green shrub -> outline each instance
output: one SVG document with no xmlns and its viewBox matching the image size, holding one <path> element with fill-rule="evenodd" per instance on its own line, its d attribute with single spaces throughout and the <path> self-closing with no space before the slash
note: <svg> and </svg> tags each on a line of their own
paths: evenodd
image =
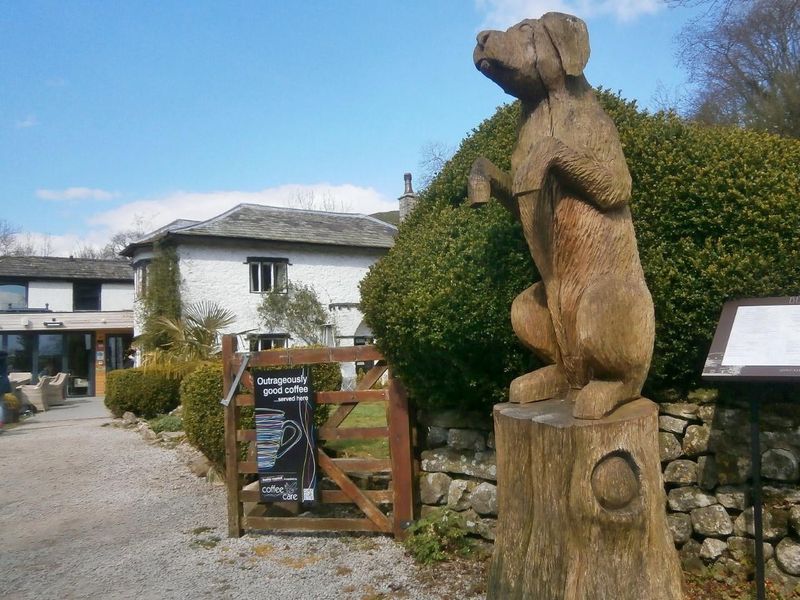
<svg viewBox="0 0 800 600">
<path fill-rule="evenodd" d="M 203 365 L 185 377 L 181 384 L 180 393 L 184 428 L 188 441 L 202 452 L 212 463 L 221 468 L 224 464 L 224 409 L 220 402 L 223 395 L 223 371 L 221 363 Z"/>
<path fill-rule="evenodd" d="M 188 440 L 219 468 L 224 468 L 225 455 L 224 440 L 224 408 L 219 402 L 223 396 L 222 363 L 210 363 L 200 367 L 185 377 L 181 385 L 180 392 L 181 403 L 183 407 L 183 424 Z M 313 383 L 315 391 L 327 391 L 341 389 L 341 373 L 337 362 L 311 366 Z M 244 406 L 240 411 L 240 428 L 245 429 L 254 428 L 253 409 Z M 320 419 L 326 418 L 329 406 L 320 404 L 315 412 L 315 424 L 320 425 Z"/>
<path fill-rule="evenodd" d="M 649 114 L 614 95 L 601 91 L 597 96 L 617 125 L 633 180 L 631 206 L 644 272 L 655 303 L 657 336 L 647 392 L 657 397 L 670 387 L 684 391 L 696 386 L 723 301 L 736 297 L 796 294 L 800 271 L 800 141 L 737 129 L 701 127 L 665 113 Z M 480 154 L 507 169 L 515 136 L 518 104 L 502 107 L 470 135 L 421 198 L 416 209 L 401 226 L 394 248 L 371 269 L 361 286 L 362 308 L 381 348 L 420 406 L 428 408 L 443 407 L 483 408 L 504 399 L 511 379 L 535 366 L 529 353 L 520 347 L 509 324 L 510 305 L 513 297 L 539 278 L 524 241 L 520 226 L 495 202 L 476 210 L 465 205 L 467 176 L 473 160 Z"/>
<path fill-rule="evenodd" d="M 107 374 L 106 385 L 105 406 L 117 417 L 121 416 L 124 412 L 129 411 L 140 417 L 148 419 L 168 412 L 177 407 L 180 401 L 179 392 L 180 378 L 173 374 L 164 372 L 151 368 L 146 371 L 140 368 L 114 370 Z"/>
<path fill-rule="evenodd" d="M 429 515 L 417 521 L 408 528 L 408 536 L 404 541 L 404 546 L 414 559 L 421 564 L 429 564 L 458 556 L 464 556 L 470 553 L 472 544 L 467 535 L 466 525 L 463 517 L 458 513 L 448 509 L 439 509 L 434 511 Z"/>
<path fill-rule="evenodd" d="M 176 415 L 166 415 L 162 414 L 150 420 L 149 424 L 154 433 L 183 431 L 183 423 L 181 418 Z"/>
</svg>

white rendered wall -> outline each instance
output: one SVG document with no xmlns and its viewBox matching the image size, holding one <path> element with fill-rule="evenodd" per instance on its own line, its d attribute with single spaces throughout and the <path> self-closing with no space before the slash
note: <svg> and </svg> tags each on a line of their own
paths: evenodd
<svg viewBox="0 0 800 600">
<path fill-rule="evenodd" d="M 289 281 L 313 286 L 324 306 L 334 303 L 358 303 L 360 299 L 358 285 L 368 269 L 384 252 L 380 250 L 264 243 L 228 245 L 215 247 L 183 244 L 178 249 L 182 287 L 182 299 L 185 305 L 201 301 L 215 301 L 236 313 L 236 322 L 226 330 L 237 333 L 249 330 L 268 334 L 260 324 L 257 311 L 263 295 L 249 292 L 249 268 L 246 260 L 248 256 L 285 258 L 289 259 L 288 274 Z M 338 336 L 353 336 L 363 317 L 356 308 L 334 312 Z"/>
<path fill-rule="evenodd" d="M 69 312 L 73 310 L 73 291 L 72 282 L 66 281 L 28 281 L 28 308 L 44 308 L 47 303 L 51 311 L 62 311 Z"/>
<path fill-rule="evenodd" d="M 134 288 L 133 284 L 127 283 L 103 283 L 101 290 L 101 311 L 112 311 L 133 310 L 134 300 Z"/>
</svg>

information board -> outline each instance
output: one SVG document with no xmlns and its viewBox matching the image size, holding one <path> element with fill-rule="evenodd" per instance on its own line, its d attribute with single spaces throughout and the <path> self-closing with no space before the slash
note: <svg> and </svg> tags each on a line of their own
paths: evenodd
<svg viewBox="0 0 800 600">
<path fill-rule="evenodd" d="M 786 381 L 800 377 L 800 296 L 735 300 L 725 303 L 703 371 L 703 378 L 713 381 Z"/>
<path fill-rule="evenodd" d="M 255 420 L 257 463 L 261 502 L 289 502 L 312 503 L 317 500 L 317 474 L 316 449 L 313 420 L 314 412 L 314 395 L 310 369 L 307 367 L 269 371 L 254 372 Z"/>
</svg>

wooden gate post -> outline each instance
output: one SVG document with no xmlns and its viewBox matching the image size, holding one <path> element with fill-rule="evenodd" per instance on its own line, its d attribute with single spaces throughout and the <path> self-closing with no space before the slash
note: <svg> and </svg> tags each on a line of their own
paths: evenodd
<svg viewBox="0 0 800 600">
<path fill-rule="evenodd" d="M 228 537 L 241 537 L 242 533 L 243 508 L 240 498 L 240 479 L 238 471 L 238 454 L 237 433 L 239 422 L 239 408 L 234 400 L 224 407 L 225 473 L 227 493 Z M 236 349 L 236 338 L 232 335 L 225 335 L 222 340 L 223 360 L 223 397 L 227 397 L 233 381 L 232 363 Z"/>
<path fill-rule="evenodd" d="M 388 393 L 388 420 L 390 456 L 392 461 L 392 477 L 394 498 L 393 511 L 393 531 L 396 538 L 403 539 L 406 534 L 405 530 L 413 519 L 413 457 L 411 449 L 411 440 L 409 410 L 406 392 L 400 381 L 390 373 Z"/>
</svg>

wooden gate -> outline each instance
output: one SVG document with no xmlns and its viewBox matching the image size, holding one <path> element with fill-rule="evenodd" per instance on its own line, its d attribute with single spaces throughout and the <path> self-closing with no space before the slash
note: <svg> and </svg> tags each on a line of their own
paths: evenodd
<svg viewBox="0 0 800 600">
<path fill-rule="evenodd" d="M 350 347 L 272 350 L 252 353 L 240 380 L 248 393 L 232 395 L 231 402 L 224 408 L 228 529 L 230 537 L 240 537 L 245 530 L 325 531 L 367 531 L 389 533 L 401 538 L 413 515 L 411 432 L 407 396 L 401 383 L 389 373 L 388 388 L 370 389 L 382 378 L 388 367 L 382 362 L 371 368 L 353 391 L 316 392 L 316 403 L 338 405 L 317 433 L 318 440 L 336 440 L 388 438 L 390 458 L 332 458 L 320 447 L 317 451 L 320 479 L 325 474 L 339 489 L 321 489 L 321 504 L 353 504 L 364 514 L 362 518 L 281 517 L 265 515 L 266 505 L 260 504 L 257 486 L 242 486 L 242 475 L 257 474 L 255 429 L 240 429 L 240 407 L 254 405 L 253 381 L 249 368 L 288 366 L 334 362 L 383 361 L 382 355 L 375 346 L 354 346 Z M 387 427 L 351 428 L 341 427 L 342 423 L 358 404 L 380 402 L 387 404 Z M 226 335 L 223 339 L 224 392 L 227 398 L 244 356 L 235 354 L 236 337 Z M 392 478 L 387 490 L 362 490 L 351 477 L 352 473 L 388 473 Z M 241 441 L 248 443 L 246 459 L 240 460 Z M 381 510 L 380 505 L 392 504 L 391 518 Z M 246 512 L 245 503 L 251 507 Z"/>
</svg>

